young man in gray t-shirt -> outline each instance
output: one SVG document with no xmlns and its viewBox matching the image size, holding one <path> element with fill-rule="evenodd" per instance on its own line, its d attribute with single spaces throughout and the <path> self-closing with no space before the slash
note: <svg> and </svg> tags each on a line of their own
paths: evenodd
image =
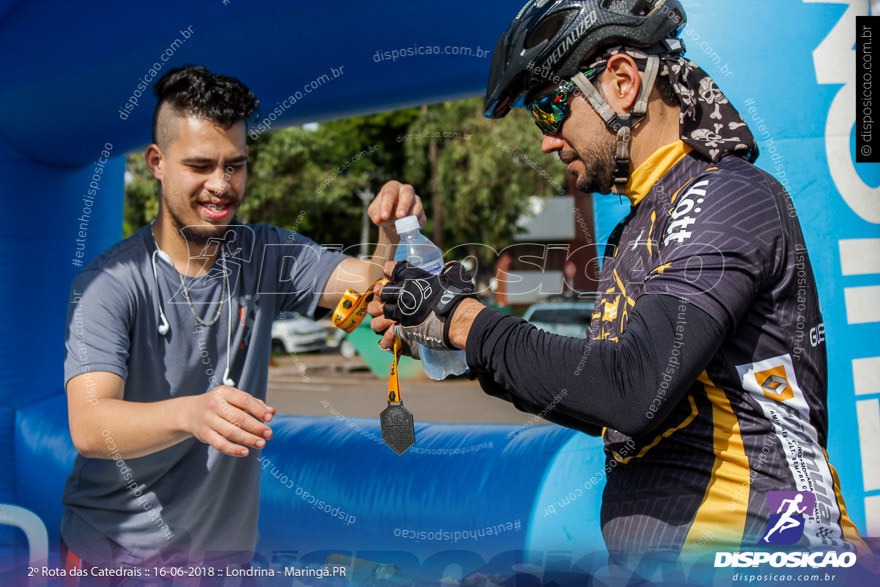
<svg viewBox="0 0 880 587">
<path fill-rule="evenodd" d="M 369 214 L 381 234 L 375 256 L 370 261 L 354 259 L 326 249 L 298 234 L 268 225 L 244 225 L 234 219 L 246 189 L 247 123 L 259 104 L 249 89 L 238 80 L 190 66 L 174 69 L 157 82 L 152 144 L 146 148 L 146 163 L 161 187 L 158 218 L 129 238 L 102 253 L 74 280 L 69 308 L 65 373 L 71 435 L 79 455 L 64 490 L 62 536 L 70 559 L 81 565 L 101 566 L 249 562 L 257 540 L 259 477 L 257 453 L 271 438 L 270 422 L 275 411 L 265 403 L 272 320 L 282 310 L 312 315 L 317 307 L 334 308 L 345 288 L 364 291 L 378 278 L 397 241 L 393 219 L 415 213 L 424 223 L 423 205 L 410 186 L 389 181 L 371 204 Z"/>
</svg>

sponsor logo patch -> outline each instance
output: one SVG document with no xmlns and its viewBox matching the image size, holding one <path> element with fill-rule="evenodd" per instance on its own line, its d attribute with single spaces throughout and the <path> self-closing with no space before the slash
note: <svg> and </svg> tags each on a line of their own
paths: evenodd
<svg viewBox="0 0 880 587">
<path fill-rule="evenodd" d="M 781 365 L 762 371 L 757 372 L 753 375 L 765 396 L 771 399 L 782 402 L 794 398 L 794 392 L 787 376 L 785 366 Z"/>
</svg>

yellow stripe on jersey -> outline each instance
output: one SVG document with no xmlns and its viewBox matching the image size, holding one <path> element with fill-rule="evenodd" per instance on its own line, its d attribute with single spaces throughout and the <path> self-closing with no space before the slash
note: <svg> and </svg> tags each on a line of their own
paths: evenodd
<svg viewBox="0 0 880 587">
<path fill-rule="evenodd" d="M 689 393 L 688 398 L 691 408 L 691 413 L 677 426 L 667 429 L 662 433 L 655 437 L 653 441 L 642 448 L 637 454 L 626 457 L 622 457 L 616 452 L 611 453 L 615 460 L 623 464 L 627 463 L 634 458 L 641 458 L 651 449 L 661 442 L 660 441 L 670 436 L 677 431 L 682 429 L 689 425 L 698 414 L 698 409 L 693 395 Z"/>
<path fill-rule="evenodd" d="M 704 370 L 697 380 L 702 383 L 712 406 L 714 463 L 704 497 L 692 523 L 682 549 L 682 555 L 700 555 L 706 544 L 715 546 L 722 544 L 737 546 L 741 543 L 747 518 L 750 483 L 750 474 L 748 458 L 745 451 L 738 420 L 725 393 L 715 385 Z"/>
<path fill-rule="evenodd" d="M 837 501 L 840 512 L 840 518 L 839 525 L 842 531 L 844 539 L 856 548 L 859 558 L 864 557 L 867 561 L 872 558 L 873 554 L 861 538 L 855 525 L 848 516 L 842 494 L 841 495 L 839 478 L 835 468 L 831 464 L 827 452 L 823 449 L 824 454 L 830 470 L 833 481 L 833 488 Z"/>
<path fill-rule="evenodd" d="M 696 179 L 697 175 L 690 178 L 681 186 L 674 192 L 670 200 L 670 204 L 674 204 L 679 194 Z M 674 209 L 670 209 L 667 213 L 671 213 Z"/>
</svg>

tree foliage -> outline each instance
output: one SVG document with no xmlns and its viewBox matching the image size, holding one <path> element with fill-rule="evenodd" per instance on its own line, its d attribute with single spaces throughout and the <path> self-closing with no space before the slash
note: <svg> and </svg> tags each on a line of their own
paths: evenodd
<svg viewBox="0 0 880 587">
<path fill-rule="evenodd" d="M 156 217 L 158 210 L 158 202 L 157 198 L 158 184 L 149 171 L 142 153 L 129 155 L 126 162 L 125 185 L 125 197 L 123 219 L 124 236 L 128 237 Z"/>
<path fill-rule="evenodd" d="M 479 98 L 430 106 L 410 128 L 411 139 L 407 142 L 408 162 L 405 172 L 408 180 L 426 186 L 429 199 L 440 193 L 443 203 L 443 231 L 447 250 L 456 246 L 454 257 L 462 257 L 464 251 L 477 257 L 481 267 L 491 267 L 494 259 L 492 249 L 499 250 L 512 243 L 517 230 L 517 221 L 526 212 L 529 196 L 547 196 L 564 193 L 566 169 L 555 156 L 551 157 L 540 152 L 541 135 L 527 113 L 515 109 L 505 120 L 491 121 L 481 116 L 482 102 Z M 428 153 L 431 140 L 438 144 L 437 163 L 432 167 Z"/>
</svg>

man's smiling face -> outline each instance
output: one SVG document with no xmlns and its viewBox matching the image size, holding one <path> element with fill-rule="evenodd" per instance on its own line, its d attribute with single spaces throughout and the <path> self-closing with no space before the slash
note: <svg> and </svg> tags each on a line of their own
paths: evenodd
<svg viewBox="0 0 880 587">
<path fill-rule="evenodd" d="M 158 147 L 162 155 L 161 161 L 154 171 L 154 175 L 161 183 L 161 216 L 183 235 L 185 239 L 195 244 L 205 244 L 210 238 L 221 239 L 239 207 L 245 192 L 247 150 L 245 121 L 239 121 L 226 128 L 215 122 L 199 117 L 184 115 L 164 105 L 159 117 Z"/>
</svg>

